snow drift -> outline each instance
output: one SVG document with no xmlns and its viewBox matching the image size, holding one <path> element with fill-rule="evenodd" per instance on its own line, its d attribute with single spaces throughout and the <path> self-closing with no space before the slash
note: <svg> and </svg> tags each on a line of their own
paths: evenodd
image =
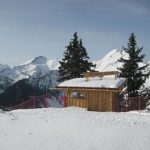
<svg viewBox="0 0 150 150">
<path fill-rule="evenodd" d="M 1 126 L 0 131 L 0 149 L 5 150 L 11 149 L 16 150 L 34 150 L 32 149 L 39 150 L 47 149 L 56 150 L 101 150 L 138 150 L 149 150 L 150 128 L 150 114 L 146 113 L 137 114 L 137 112 L 122 113 L 94 112 L 88 111 L 85 109 L 76 108 L 72 107 L 66 108 L 50 108 L 23 110 L 17 110 L 9 112 L 4 112 L 0 109 L 0 122 Z"/>
</svg>

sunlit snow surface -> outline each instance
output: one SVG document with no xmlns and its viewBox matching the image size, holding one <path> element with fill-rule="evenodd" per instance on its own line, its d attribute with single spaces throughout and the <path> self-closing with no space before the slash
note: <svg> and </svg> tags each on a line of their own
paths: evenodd
<svg viewBox="0 0 150 150">
<path fill-rule="evenodd" d="M 124 78 L 119 78 L 115 79 L 115 78 L 113 75 L 108 77 L 103 77 L 101 81 L 100 77 L 91 77 L 87 80 L 89 81 L 86 81 L 86 78 L 77 78 L 66 81 L 65 81 L 57 86 L 60 87 L 87 87 L 102 88 L 118 88 L 121 84 L 125 82 L 126 79 Z"/>
<path fill-rule="evenodd" d="M 66 108 L 47 108 L 39 109 L 21 110 L 17 110 L 9 112 L 4 112 L 0 109 L 0 149 L 3 150 L 67 150 L 149 150 L 150 136 L 149 132 L 150 130 L 150 116 L 147 112 L 139 114 L 136 112 L 121 113 L 109 112 L 92 112 L 85 109 L 78 108 L 72 107 Z"/>
</svg>

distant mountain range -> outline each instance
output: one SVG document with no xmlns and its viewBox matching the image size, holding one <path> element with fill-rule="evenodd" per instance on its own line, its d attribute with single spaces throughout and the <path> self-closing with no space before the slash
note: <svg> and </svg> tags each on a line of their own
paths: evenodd
<svg viewBox="0 0 150 150">
<path fill-rule="evenodd" d="M 54 92 L 52 91 L 47 91 L 49 92 L 39 89 L 41 88 L 31 86 L 28 81 L 27 79 L 24 79 L 20 80 L 15 83 L 7 88 L 4 92 L 0 94 L 0 109 L 4 107 L 14 106 L 18 105 L 22 103 L 22 101 L 24 102 L 28 100 L 29 100 L 28 103 L 25 103 L 25 108 L 29 108 L 33 106 L 33 99 L 30 98 L 34 97 L 36 100 L 36 107 L 40 108 L 45 107 L 45 102 L 44 98 L 42 99 L 40 99 L 40 96 L 43 95 L 48 98 L 48 106 L 51 107 L 61 107 L 61 96 L 59 91 Z"/>
<path fill-rule="evenodd" d="M 50 60 L 45 57 L 41 56 L 40 56 L 33 59 L 19 65 L 18 66 L 10 67 L 9 66 L 0 64 L 0 91 L 1 93 L 10 86 L 17 82 L 18 81 L 23 79 L 27 79 L 28 84 L 32 85 L 31 86 L 40 88 L 41 90 L 45 90 L 55 86 L 59 84 L 57 81 L 57 80 L 59 76 L 58 72 L 59 62 L 60 60 L 58 59 Z M 93 61 L 93 64 L 96 64 L 95 70 L 98 71 L 108 71 L 117 70 L 117 67 L 120 67 L 122 64 L 117 60 L 120 59 L 122 57 L 127 59 L 128 58 L 128 54 L 123 51 L 122 51 L 115 49 L 111 51 L 103 58 L 101 60 Z M 146 83 L 145 84 L 146 87 L 150 88 L 150 79 L 147 79 Z M 146 72 L 150 72 L 150 67 L 149 65 L 145 71 Z M 139 66 L 141 66 L 145 65 L 144 63 L 140 63 Z M 149 63 L 150 65 L 150 62 L 148 62 Z"/>
<path fill-rule="evenodd" d="M 42 56 L 35 58 L 20 65 L 12 67 L 10 67 L 6 65 L 0 65 L 0 91 L 2 91 L 6 89 L 11 85 L 20 80 L 24 79 L 28 79 L 30 84 L 34 85 L 32 86 L 37 86 L 42 89 L 49 88 L 53 87 L 58 84 L 57 80 L 59 75 L 57 70 L 59 65 L 59 61 L 58 59 L 52 60 L 50 60 Z"/>
<path fill-rule="evenodd" d="M 42 56 L 35 58 L 20 65 L 12 67 L 5 65 L 0 64 L 0 94 L 1 92 L 0 96 L 0 106 L 6 106 L 8 107 L 10 103 L 13 105 L 21 103 L 22 99 L 27 100 L 35 93 L 37 95 L 41 95 L 46 93 L 46 91 L 55 96 L 59 94 L 61 92 L 57 91 L 50 91 L 49 89 L 53 87 L 58 84 L 57 80 L 59 76 L 58 72 L 57 70 L 59 65 L 59 61 L 58 59 L 54 60 L 50 60 Z M 17 89 L 19 84 L 19 94 L 17 94 L 18 92 L 16 89 L 16 87 Z M 53 98 L 50 103 L 54 102 L 54 97 Z M 58 98 L 58 101 L 60 101 L 60 98 Z"/>
</svg>

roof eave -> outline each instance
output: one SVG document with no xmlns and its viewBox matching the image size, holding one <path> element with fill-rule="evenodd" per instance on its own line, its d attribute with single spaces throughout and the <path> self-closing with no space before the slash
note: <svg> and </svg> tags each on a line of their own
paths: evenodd
<svg viewBox="0 0 150 150">
<path fill-rule="evenodd" d="M 121 90 L 117 88 L 102 88 L 92 87 L 94 88 L 90 87 L 69 87 L 65 86 L 67 87 L 62 86 L 64 87 L 56 86 L 55 88 L 51 88 L 51 90 L 66 90 L 66 91 L 70 89 L 71 90 L 79 91 L 83 90 L 88 91 L 106 91 L 109 92 L 107 91 L 121 92 Z"/>
<path fill-rule="evenodd" d="M 79 90 L 91 90 L 106 91 L 113 91 L 122 92 L 122 89 L 124 86 L 128 81 L 128 79 L 127 79 L 117 88 L 108 88 L 94 87 L 76 87 L 70 86 L 72 87 L 66 86 L 60 86 L 58 85 L 54 87 L 56 88 L 51 88 L 51 90 L 66 90 L 70 89 Z"/>
</svg>

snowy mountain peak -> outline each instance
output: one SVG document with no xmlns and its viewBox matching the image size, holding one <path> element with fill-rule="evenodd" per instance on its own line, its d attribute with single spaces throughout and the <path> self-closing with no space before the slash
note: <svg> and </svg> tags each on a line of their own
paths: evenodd
<svg viewBox="0 0 150 150">
<path fill-rule="evenodd" d="M 14 66 L 13 69 L 20 68 L 30 68 L 32 70 L 36 68 L 39 68 L 43 70 L 43 69 L 45 70 L 46 68 L 47 72 L 49 70 L 58 70 L 59 64 L 59 59 L 55 59 L 51 60 L 43 56 L 39 56 L 37 57 L 36 57 L 28 61 L 17 66 Z"/>
<path fill-rule="evenodd" d="M 96 66 L 95 70 L 98 71 L 112 71 L 116 70 L 117 72 L 117 68 L 121 67 L 122 65 L 122 63 L 118 61 L 122 58 L 127 59 L 128 59 L 129 56 L 128 55 L 124 50 L 119 50 L 115 49 L 111 51 L 105 56 L 105 57 L 100 60 L 96 61 L 93 61 L 94 64 L 96 64 Z M 145 65 L 146 64 L 141 62 L 137 64 L 140 66 L 138 67 L 141 67 Z"/>
<path fill-rule="evenodd" d="M 26 62 L 19 65 L 19 66 L 32 64 L 36 65 L 37 64 L 46 64 L 48 60 L 47 58 L 43 56 L 38 56 L 40 57 L 36 57 Z"/>
<path fill-rule="evenodd" d="M 47 58 L 43 56 L 39 56 L 39 57 L 34 58 L 31 63 L 34 64 L 46 64 L 48 60 Z"/>
<path fill-rule="evenodd" d="M 41 79 L 41 83 L 43 83 L 43 87 L 44 86 L 54 87 L 57 83 L 58 84 L 56 80 L 57 80 L 58 73 L 56 70 L 58 69 L 59 65 L 59 59 L 50 60 L 45 57 L 41 56 L 38 57 L 36 57 L 26 62 L 21 64 L 22 65 L 15 66 L 10 68 L 10 67 L 4 65 L 0 65 L 0 86 L 4 87 L 5 85 L 3 84 L 8 83 L 7 86 L 7 87 L 21 79 L 34 78 L 38 79 L 39 81 L 39 83 Z M 46 75 L 49 79 L 47 80 L 46 79 Z M 44 78 L 46 81 L 44 82 L 43 80 Z M 41 78 L 43 77 L 43 79 L 42 80 Z M 52 82 L 51 80 L 52 77 Z"/>
<path fill-rule="evenodd" d="M 117 70 L 117 67 L 120 67 L 122 65 L 118 60 L 122 57 L 126 59 L 128 59 L 128 55 L 129 54 L 125 53 L 126 52 L 122 50 L 122 51 L 115 49 L 111 51 L 105 56 L 105 57 L 100 60 L 97 61 L 93 61 L 94 64 L 96 64 L 96 66 L 95 70 L 98 71 L 108 71 Z"/>
<path fill-rule="evenodd" d="M 60 59 L 55 59 L 51 60 L 43 56 L 38 56 L 40 57 L 36 57 L 28 61 L 17 66 L 12 67 L 10 68 L 9 66 L 0 64 L 0 86 L 9 86 L 19 80 L 23 79 L 28 78 L 32 80 L 32 78 L 37 79 L 39 83 L 37 84 L 39 85 L 43 84 L 43 87 L 46 86 L 52 87 L 58 84 L 57 79 L 59 75 L 58 70 L 57 72 L 59 65 L 60 67 L 60 62 L 59 64 Z M 115 50 L 110 51 L 107 55 L 100 60 L 94 61 L 93 60 L 93 64 L 96 64 L 95 70 L 100 72 L 103 71 L 112 71 L 117 70 L 117 68 L 122 66 L 122 63 L 118 61 L 121 57 L 125 59 L 128 59 L 128 55 L 125 51 L 121 50 L 113 49 Z M 150 65 L 149 66 L 145 71 L 148 72 L 150 72 Z M 146 64 L 143 63 L 140 63 L 139 66 L 140 67 Z M 148 85 L 146 86 L 149 86 L 150 81 L 147 81 Z M 150 64 L 150 61 L 148 63 Z M 42 80 L 40 79 L 43 78 Z"/>
</svg>

